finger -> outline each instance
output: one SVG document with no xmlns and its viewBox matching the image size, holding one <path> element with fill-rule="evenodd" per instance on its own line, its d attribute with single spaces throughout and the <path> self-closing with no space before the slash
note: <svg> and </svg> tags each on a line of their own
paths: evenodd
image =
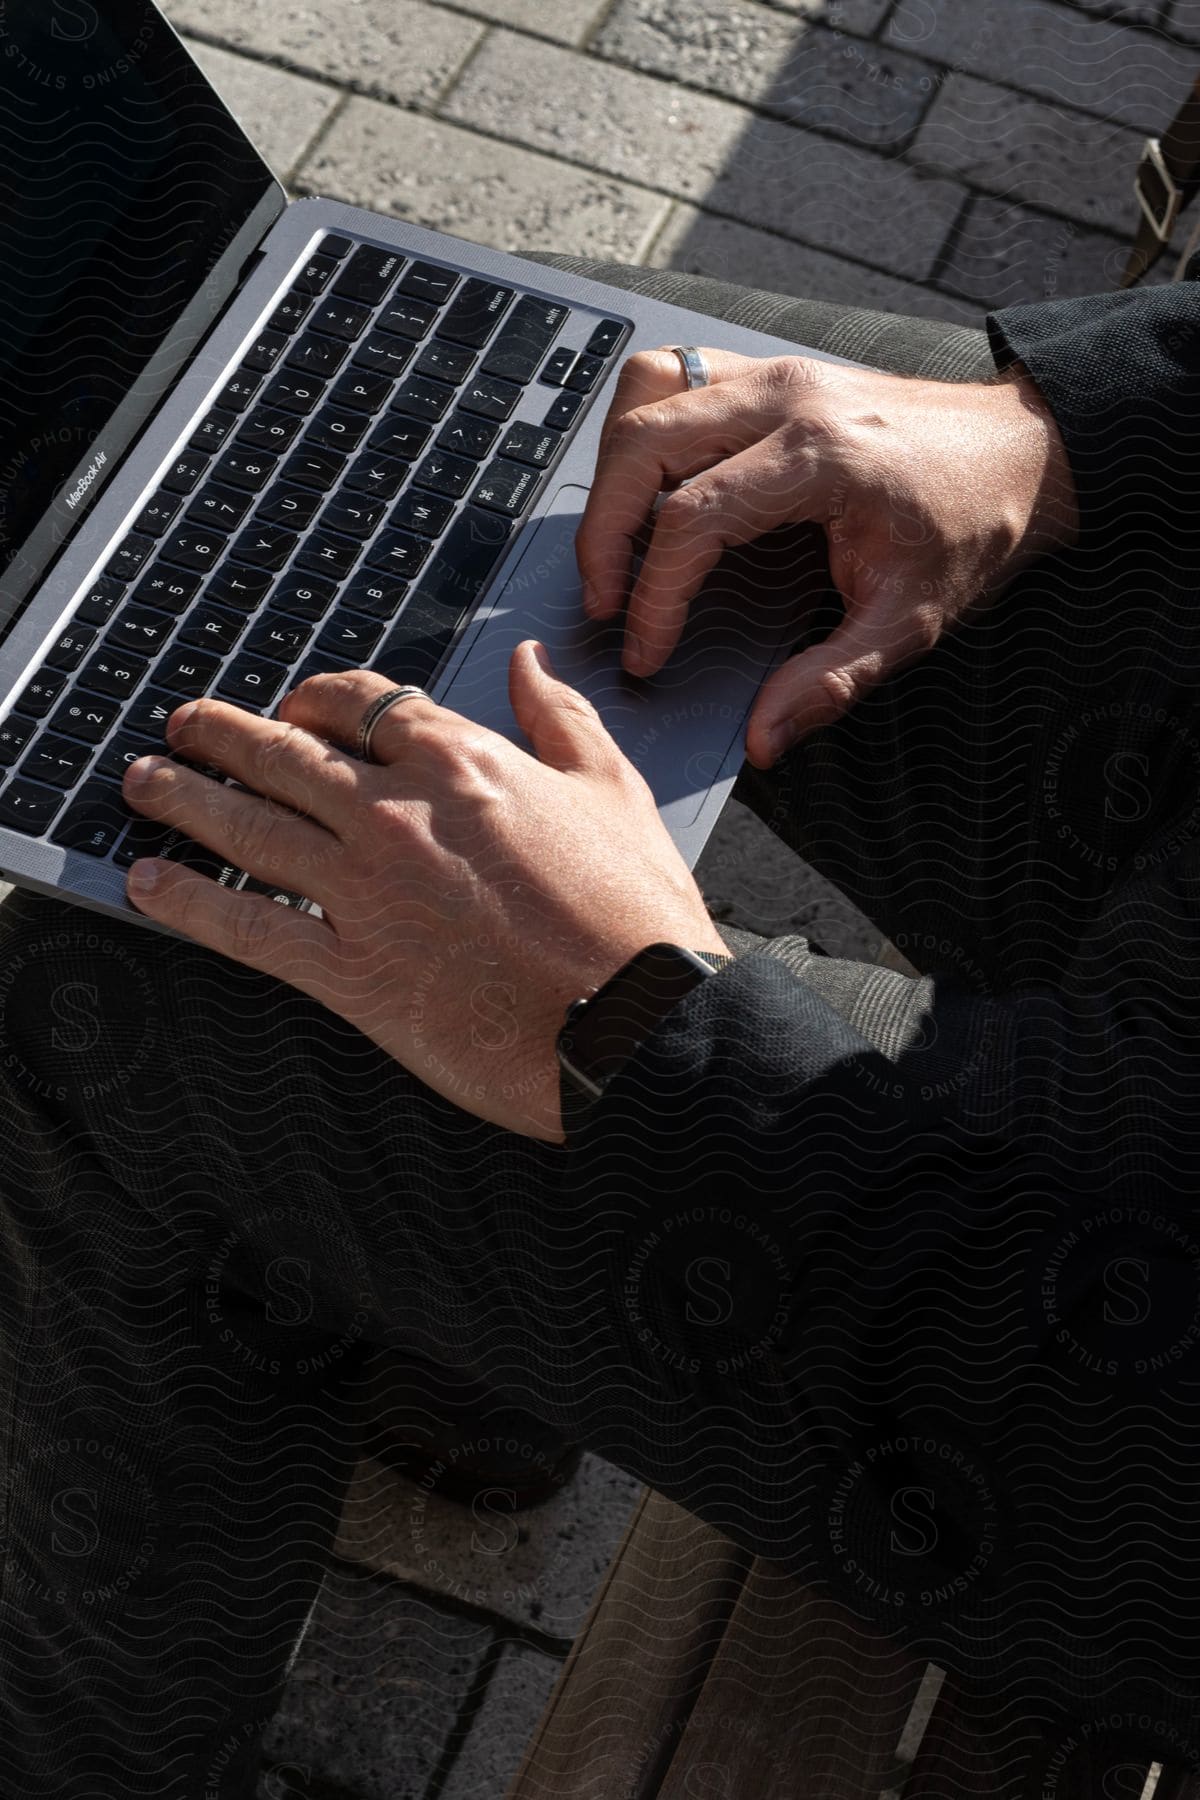
<svg viewBox="0 0 1200 1800">
<path fill-rule="evenodd" d="M 206 698 L 177 708 L 168 723 L 168 740 L 172 750 L 200 766 L 215 766 L 256 792 L 279 802 L 335 831 L 355 796 L 363 766 L 327 742 L 293 724 L 263 718 L 218 700 Z"/>
<path fill-rule="evenodd" d="M 565 772 L 615 776 L 625 760 L 589 699 L 557 675 L 545 646 L 528 639 L 514 650 L 509 669 L 509 693 L 515 717 L 542 763 Z"/>
<path fill-rule="evenodd" d="M 725 461 L 667 497 L 659 508 L 644 562 L 628 604 L 624 665 L 632 674 L 647 675 L 661 667 L 678 643 L 692 600 L 726 549 L 750 543 L 780 526 L 804 520 L 822 519 L 827 513 L 837 477 L 832 465 L 798 445 L 793 434 L 774 433 L 748 450 Z"/>
<path fill-rule="evenodd" d="M 283 809 L 261 796 L 219 783 L 161 756 L 142 757 L 125 770 L 122 793 L 130 805 L 143 815 L 179 831 L 260 880 L 268 880 L 318 901 L 322 900 L 322 870 L 338 859 L 340 842 L 323 827 Z"/>
<path fill-rule="evenodd" d="M 651 371 L 630 385 L 629 393 L 645 395 L 637 406 L 612 407 L 602 434 L 592 487 L 576 539 L 576 554 L 584 584 L 585 609 L 595 618 L 607 618 L 618 610 L 626 595 L 634 542 L 659 494 L 762 438 L 778 421 L 778 401 L 763 373 L 770 365 L 760 360 L 738 357 L 720 361 L 725 377 L 706 388 L 690 392 L 683 387 L 678 358 L 670 357 L 677 373 L 665 389 L 661 369 Z"/>
<path fill-rule="evenodd" d="M 875 686 L 923 650 L 928 649 L 936 630 L 923 615 L 896 608 L 885 614 L 877 612 L 863 619 L 847 618 L 825 641 L 791 658 L 773 673 L 758 695 L 747 726 L 747 755 L 755 765 L 766 769 L 800 739 L 836 721 Z"/>
<path fill-rule="evenodd" d="M 639 352 L 628 357 L 622 366 L 601 434 L 601 447 L 611 426 L 627 411 L 688 391 L 680 358 L 669 347 Z M 704 348 L 702 352 L 709 371 L 711 386 L 737 379 L 749 372 L 759 360 L 728 351 Z"/>
<path fill-rule="evenodd" d="M 278 709 L 279 719 L 356 751 L 360 725 L 371 703 L 403 684 L 370 670 L 352 670 L 311 676 L 288 694 Z M 452 723 L 463 723 L 461 716 L 437 705 L 424 695 L 397 703 L 381 716 L 371 737 L 371 760 L 387 766 L 401 761 L 423 728 L 435 722 L 442 731 Z"/>
<path fill-rule="evenodd" d="M 196 871 L 160 859 L 136 861 L 129 871 L 127 889 L 130 900 L 148 917 L 231 959 L 283 980 L 328 1004 L 337 949 L 336 934 L 324 920 L 279 906 L 266 897 L 245 895 L 227 889 Z"/>
</svg>

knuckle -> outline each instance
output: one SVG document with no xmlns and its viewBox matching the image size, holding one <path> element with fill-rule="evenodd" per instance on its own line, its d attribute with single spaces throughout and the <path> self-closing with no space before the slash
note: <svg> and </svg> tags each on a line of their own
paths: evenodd
<svg viewBox="0 0 1200 1800">
<path fill-rule="evenodd" d="M 693 483 L 688 486 L 677 489 L 666 497 L 659 508 L 656 523 L 656 530 L 672 535 L 692 534 L 703 521 L 711 523 L 713 497 L 705 484 Z"/>
<path fill-rule="evenodd" d="M 846 712 L 855 704 L 859 692 L 857 681 L 849 670 L 834 667 L 824 672 L 820 679 L 820 686 L 838 714 Z"/>
<path fill-rule="evenodd" d="M 244 898 L 231 919 L 230 932 L 230 953 L 238 960 L 254 963 L 268 960 L 274 936 L 274 931 L 278 915 L 269 900 L 253 901 Z"/>
</svg>

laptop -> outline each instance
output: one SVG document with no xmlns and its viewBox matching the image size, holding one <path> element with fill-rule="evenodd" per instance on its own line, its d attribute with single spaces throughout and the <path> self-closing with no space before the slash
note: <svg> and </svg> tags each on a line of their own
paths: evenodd
<svg viewBox="0 0 1200 1800">
<path fill-rule="evenodd" d="M 125 766 L 164 744 L 167 718 L 184 700 L 210 694 L 269 717 L 289 690 L 315 672 L 368 666 L 522 742 L 508 703 L 508 658 L 526 636 L 545 642 L 561 674 L 591 697 L 621 747 L 647 779 L 672 837 L 691 866 L 712 829 L 742 761 L 745 720 L 759 685 L 792 644 L 815 556 L 796 541 L 726 559 L 695 606 L 682 642 L 661 674 L 640 682 L 620 670 L 620 629 L 585 620 L 573 547 L 618 369 L 635 349 L 694 342 L 766 357 L 796 346 L 391 218 L 319 198 L 288 203 L 283 189 L 168 22 L 148 0 L 5 0 L 0 12 L 1 152 L 8 176 L 0 218 L 0 878 L 159 930 L 125 900 L 126 870 L 141 855 L 176 858 L 222 882 L 304 909 L 307 897 L 251 880 L 211 850 L 135 815 L 120 796 Z"/>
</svg>

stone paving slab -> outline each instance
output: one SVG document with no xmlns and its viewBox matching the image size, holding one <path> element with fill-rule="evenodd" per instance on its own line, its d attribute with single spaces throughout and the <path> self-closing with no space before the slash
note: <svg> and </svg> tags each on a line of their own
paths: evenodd
<svg viewBox="0 0 1200 1800">
<path fill-rule="evenodd" d="M 345 1800 L 404 1800 L 424 1795 L 444 1756 L 448 1755 L 457 1724 L 494 1641 L 489 1626 L 434 1607 L 399 1586 L 356 1570 L 334 1569 L 327 1578 L 264 1745 L 264 1771 L 259 1800 L 276 1800 L 289 1793 L 313 1798 L 336 1795 Z"/>
<path fill-rule="evenodd" d="M 194 40 L 189 48 L 282 181 L 289 182 L 308 149 L 341 100 L 337 89 Z"/>
<path fill-rule="evenodd" d="M 699 0 L 699 4 L 683 7 L 675 0 L 619 0 L 590 47 L 599 55 L 751 104 L 759 104 L 773 89 L 796 44 L 807 34 L 796 18 L 751 0 Z"/>
<path fill-rule="evenodd" d="M 941 279 L 964 296 L 991 307 L 1095 293 L 1115 288 L 1126 259 L 1126 248 L 1112 238 L 1033 212 L 1019 205 L 986 197 L 975 201 L 951 250 Z"/>
<path fill-rule="evenodd" d="M 1080 13 L 1050 0 L 1005 0 L 1004 5 L 973 0 L 900 0 L 886 28 L 885 39 L 897 47 L 942 62 L 955 69 L 989 78 L 1145 131 L 1155 130 L 1176 111 L 1195 73 L 1195 56 L 1157 34 Z"/>
<path fill-rule="evenodd" d="M 167 0 L 168 11 L 179 28 L 204 34 L 225 45 L 292 66 L 325 79 L 406 104 L 433 104 L 484 35 L 486 27 L 477 20 L 415 0 L 238 0 Z"/>
<path fill-rule="evenodd" d="M 772 292 L 802 295 L 819 300 L 941 319 L 958 324 L 981 326 L 984 312 L 979 305 L 911 283 L 872 268 L 682 204 L 676 206 L 646 260 L 649 266 L 680 269 Z"/>
<path fill-rule="evenodd" d="M 367 1459 L 361 1463 L 350 1491 L 339 1534 L 338 1553 L 346 1559 L 383 1572 L 430 1593 L 561 1640 L 572 1640 L 580 1627 L 597 1584 L 616 1549 L 642 1484 L 598 1458 L 587 1454 L 575 1479 L 549 1502 L 514 1515 L 501 1513 L 483 1497 L 472 1510 L 443 1498 Z"/>
<path fill-rule="evenodd" d="M 473 1722 L 470 1734 L 438 1795 L 438 1800 L 500 1800 L 517 1770 L 527 1742 L 560 1673 L 561 1663 L 530 1648 L 507 1646 L 492 1673 L 483 1702 Z"/>
<path fill-rule="evenodd" d="M 509 251 L 552 249 L 595 258 L 639 262 L 670 207 L 666 197 L 612 178 L 576 169 L 511 145 L 503 146 L 445 122 L 358 98 L 349 104 L 297 177 L 301 190 L 344 200 Z"/>
<path fill-rule="evenodd" d="M 575 46 L 581 45 L 603 14 L 610 0 L 430 0 L 433 5 L 443 5 L 486 21 L 509 26 Z"/>
</svg>

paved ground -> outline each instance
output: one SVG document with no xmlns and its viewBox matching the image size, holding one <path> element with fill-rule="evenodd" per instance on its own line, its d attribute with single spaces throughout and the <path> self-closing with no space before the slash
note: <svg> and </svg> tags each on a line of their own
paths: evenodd
<svg viewBox="0 0 1200 1800">
<path fill-rule="evenodd" d="M 1115 286 L 1136 213 L 1129 186 L 1141 135 L 1168 122 L 1200 63 L 1200 0 L 269 0 L 166 0 L 169 8 L 294 193 L 334 195 L 512 250 L 543 248 L 693 270 L 821 298 L 977 324 L 988 307 Z M 365 1468 L 342 1534 L 345 1560 L 327 1586 L 270 1743 L 277 1771 L 264 1791 L 314 1800 L 489 1800 L 499 1797 L 627 1513 L 634 1484 L 591 1458 L 570 1494 L 514 1532 L 490 1539 L 467 1514 L 422 1500 L 421 1554 L 415 1553 L 411 1496 Z M 755 822 L 731 812 L 702 869 L 711 903 L 759 929 L 807 928 L 834 950 L 871 953 L 875 937 L 815 876 L 761 843 Z"/>
</svg>

